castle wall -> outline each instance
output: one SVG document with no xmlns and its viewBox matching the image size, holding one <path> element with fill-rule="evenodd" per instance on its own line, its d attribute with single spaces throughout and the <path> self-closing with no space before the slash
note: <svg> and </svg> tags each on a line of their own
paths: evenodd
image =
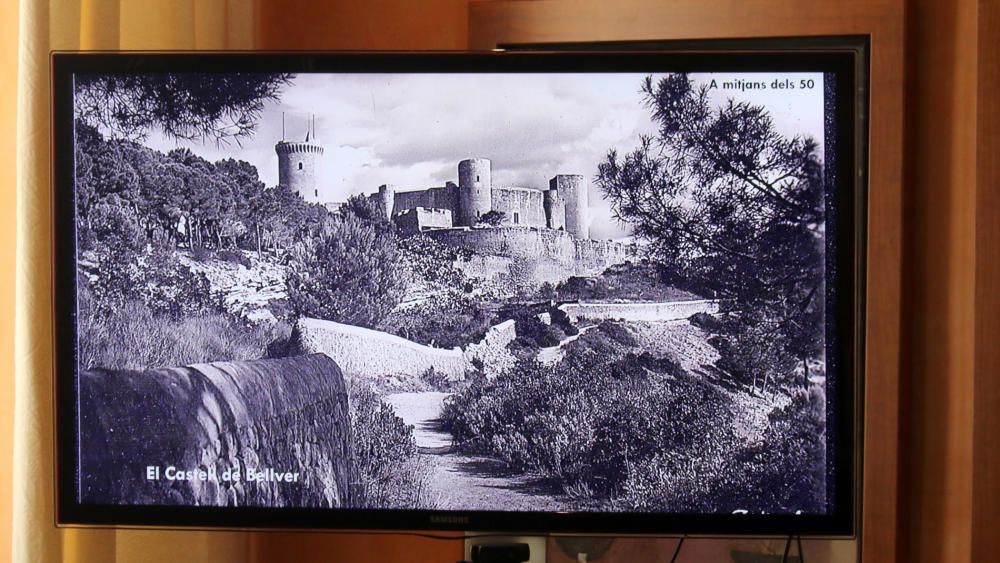
<svg viewBox="0 0 1000 563">
<path fill-rule="evenodd" d="M 105 504 L 151 504 L 162 505 L 351 507 L 350 485 L 356 480 L 347 393 L 343 376 L 335 361 L 324 355 L 311 355 L 277 359 L 212 363 L 141 371 L 98 369 L 83 372 L 80 377 L 80 492 L 83 502 Z M 184 471 L 201 469 L 215 475 L 216 479 L 170 481 L 165 474 L 168 465 Z M 298 473 L 295 482 L 246 480 L 247 470 Z M 160 480 L 146 480 L 146 465 L 161 466 Z M 224 472 L 235 469 L 240 471 L 240 481 L 224 481 Z"/>
<path fill-rule="evenodd" d="M 565 230 L 566 226 L 565 216 L 565 203 L 559 195 L 557 190 L 550 189 L 544 192 L 543 203 L 544 211 L 548 228 L 558 230 Z"/>
<path fill-rule="evenodd" d="M 393 214 L 396 215 L 408 210 L 420 207 L 428 209 L 446 209 L 451 211 L 453 217 L 457 216 L 459 203 L 458 188 L 453 185 L 441 187 L 436 187 L 425 190 L 398 192 L 394 192 L 394 199 Z"/>
<path fill-rule="evenodd" d="M 502 212 L 505 216 L 502 225 L 513 225 L 541 227 L 547 226 L 543 203 L 543 192 L 538 190 L 523 188 L 500 188 L 494 187 L 492 191 L 492 210 Z M 514 223 L 515 213 L 517 213 L 518 222 Z"/>
<path fill-rule="evenodd" d="M 644 303 L 568 303 L 558 306 L 561 311 L 565 312 L 574 323 L 581 317 L 585 317 L 589 319 L 608 319 L 615 320 L 657 322 L 685 320 L 697 313 L 703 313 L 714 314 L 718 313 L 718 302 L 714 300 L 692 300 L 688 301 Z"/>
<path fill-rule="evenodd" d="M 492 255 L 518 259 L 536 281 L 560 281 L 572 276 L 586 276 L 599 274 L 612 265 L 629 261 L 634 254 L 633 245 L 607 240 L 576 239 L 567 232 L 541 228 L 498 227 L 477 229 L 456 229 L 440 231 L 427 231 L 427 235 L 447 244 L 470 249 L 478 254 Z"/>
<path fill-rule="evenodd" d="M 453 216 L 451 211 L 447 209 L 428 209 L 421 207 L 410 209 L 395 217 L 395 221 L 404 235 L 410 235 L 418 233 L 426 229 L 438 229 L 451 228 L 453 225 Z"/>
</svg>

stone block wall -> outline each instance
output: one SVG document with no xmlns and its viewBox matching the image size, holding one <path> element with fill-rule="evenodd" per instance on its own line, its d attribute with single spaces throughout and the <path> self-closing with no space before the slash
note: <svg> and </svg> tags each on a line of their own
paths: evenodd
<svg viewBox="0 0 1000 563">
<path fill-rule="evenodd" d="M 543 192 L 534 189 L 522 188 L 502 188 L 494 187 L 492 191 L 492 210 L 504 213 L 504 225 L 515 225 L 537 227 L 546 227 L 547 223 L 543 203 Z M 515 212 L 517 215 L 515 223 Z"/>
<path fill-rule="evenodd" d="M 322 354 L 278 359 L 214 363 L 140 371 L 96 369 L 80 374 L 80 499 L 86 503 L 222 506 L 254 506 L 351 507 L 350 483 L 356 481 L 347 394 L 342 374 L 334 360 Z M 167 468 L 183 471 L 203 471 L 215 479 L 167 480 Z M 295 480 L 248 481 L 247 473 L 269 470 L 281 475 L 296 475 Z M 147 479 L 147 467 L 159 467 L 159 479 Z M 240 480 L 224 480 L 225 473 L 237 470 Z"/>
<path fill-rule="evenodd" d="M 567 303 L 560 305 L 559 309 L 566 313 L 574 323 L 583 316 L 589 319 L 599 319 L 655 322 L 684 320 L 697 313 L 703 313 L 714 314 L 718 313 L 718 302 L 713 300 L 691 300 L 687 301 L 642 303 Z"/>
<path fill-rule="evenodd" d="M 450 379 L 458 380 L 463 378 L 472 365 L 460 349 L 449 350 L 422 345 L 388 333 L 320 319 L 303 318 L 299 320 L 292 334 L 290 352 L 294 354 L 322 353 L 334 359 L 347 375 L 353 377 L 419 376 L 431 368 Z"/>
</svg>

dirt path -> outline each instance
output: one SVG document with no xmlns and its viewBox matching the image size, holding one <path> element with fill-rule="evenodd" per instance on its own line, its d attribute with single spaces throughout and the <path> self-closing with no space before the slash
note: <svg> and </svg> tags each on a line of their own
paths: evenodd
<svg viewBox="0 0 1000 563">
<path fill-rule="evenodd" d="M 538 478 L 508 473 L 497 460 L 475 456 L 464 455 L 453 451 L 451 434 L 442 429 L 439 418 L 444 400 L 450 395 L 441 391 L 388 394 L 384 399 L 406 423 L 414 426 L 414 434 L 420 455 L 425 456 L 431 468 L 430 491 L 434 508 L 445 510 L 563 511 L 572 509 L 568 499 L 563 495 L 554 491 Z"/>
</svg>

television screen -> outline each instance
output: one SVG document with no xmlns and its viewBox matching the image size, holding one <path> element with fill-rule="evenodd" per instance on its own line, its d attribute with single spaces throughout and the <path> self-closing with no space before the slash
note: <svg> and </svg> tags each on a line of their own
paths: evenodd
<svg viewBox="0 0 1000 563">
<path fill-rule="evenodd" d="M 853 533 L 855 398 L 859 350 L 861 163 L 857 52 L 759 52 L 387 54 L 58 54 L 54 56 L 54 125 L 59 521 L 65 524 L 390 529 L 451 529 L 631 533 Z"/>
</svg>

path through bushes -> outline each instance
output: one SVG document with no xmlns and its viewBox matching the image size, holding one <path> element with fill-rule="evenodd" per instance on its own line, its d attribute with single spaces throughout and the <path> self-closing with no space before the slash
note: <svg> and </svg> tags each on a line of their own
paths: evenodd
<svg viewBox="0 0 1000 563">
<path fill-rule="evenodd" d="M 431 464 L 430 499 L 438 510 L 476 510 L 547 511 L 570 510 L 572 506 L 568 498 L 545 482 L 535 477 L 506 471 L 498 461 L 485 457 L 465 455 L 454 451 L 451 434 L 441 428 L 440 416 L 443 404 L 449 393 L 429 391 L 391 394 L 383 398 L 407 424 L 414 426 L 414 435 L 420 455 L 425 456 Z"/>
</svg>

